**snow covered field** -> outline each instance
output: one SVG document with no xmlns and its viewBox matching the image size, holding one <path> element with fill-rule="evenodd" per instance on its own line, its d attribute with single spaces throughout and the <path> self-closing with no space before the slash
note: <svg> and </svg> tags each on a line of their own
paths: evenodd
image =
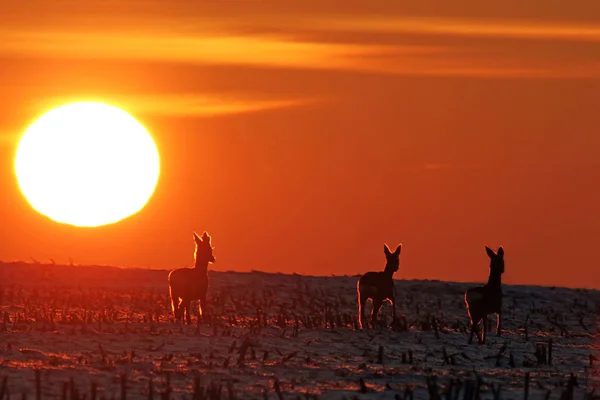
<svg viewBox="0 0 600 400">
<path fill-rule="evenodd" d="M 168 272 L 96 266 L 86 267 L 0 263 L 0 398 L 35 398 L 37 369 L 43 399 L 98 399 L 223 398 L 288 399 L 303 398 L 392 399 L 411 398 L 494 398 L 497 393 L 503 399 L 523 399 L 527 373 L 529 399 L 562 398 L 571 374 L 576 377 L 575 398 L 585 398 L 598 382 L 594 367 L 600 299 L 599 291 L 527 286 L 504 286 L 504 336 L 496 337 L 494 316 L 487 345 L 467 344 L 467 317 L 462 293 L 472 284 L 431 281 L 397 281 L 398 309 L 406 318 L 406 327 L 356 330 L 356 277 L 317 277 L 260 273 L 210 272 L 210 304 L 208 323 L 192 326 L 176 325 L 171 320 L 166 276 Z M 380 315 L 391 323 L 390 307 L 385 304 Z"/>
</svg>

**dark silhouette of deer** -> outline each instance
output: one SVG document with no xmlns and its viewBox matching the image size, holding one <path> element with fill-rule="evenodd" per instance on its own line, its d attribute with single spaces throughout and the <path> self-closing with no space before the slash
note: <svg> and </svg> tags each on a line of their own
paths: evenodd
<svg viewBox="0 0 600 400">
<path fill-rule="evenodd" d="M 393 254 L 385 243 L 384 246 L 384 252 L 387 260 L 384 271 L 380 272 L 368 272 L 361 276 L 357 284 L 359 327 L 362 329 L 364 325 L 364 308 L 367 300 L 371 299 L 373 303 L 371 318 L 371 323 L 375 325 L 380 307 L 385 300 L 390 300 L 392 305 L 393 321 L 396 322 L 396 309 L 394 293 L 394 284 L 392 276 L 399 268 L 399 258 L 402 245 L 399 244 Z"/>
<path fill-rule="evenodd" d="M 206 231 L 200 238 L 194 231 L 193 236 L 196 244 L 195 255 L 195 266 L 192 268 L 182 268 L 176 269 L 170 272 L 168 278 L 172 310 L 176 321 L 184 319 L 184 312 L 188 324 L 191 324 L 191 317 L 190 312 L 191 302 L 195 300 L 200 300 L 199 313 L 201 317 L 206 306 L 206 299 L 208 288 L 208 264 L 216 261 L 212 252 L 211 239 Z"/>
<path fill-rule="evenodd" d="M 467 290 L 464 297 L 471 324 L 471 330 L 468 343 L 471 344 L 474 334 L 476 335 L 480 345 L 485 343 L 487 327 L 487 315 L 492 314 L 497 314 L 497 335 L 501 336 L 502 300 L 502 290 L 501 277 L 504 272 L 504 252 L 503 247 L 499 247 L 497 253 L 485 245 L 486 252 L 490 259 L 490 270 L 488 282 L 483 286 L 475 287 Z M 481 337 L 478 331 L 478 326 L 482 322 L 482 329 Z"/>
</svg>

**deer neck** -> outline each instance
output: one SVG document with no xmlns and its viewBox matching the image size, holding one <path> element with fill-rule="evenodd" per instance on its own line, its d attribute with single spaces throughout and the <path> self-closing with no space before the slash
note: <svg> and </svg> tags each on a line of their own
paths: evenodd
<svg viewBox="0 0 600 400">
<path fill-rule="evenodd" d="M 208 266 L 208 262 L 200 260 L 201 259 L 196 259 L 194 269 L 202 273 L 206 274 L 207 272 Z"/>
<path fill-rule="evenodd" d="M 383 274 L 391 279 L 395 271 L 393 266 L 387 265 L 386 263 L 386 266 L 383 272 Z"/>
<path fill-rule="evenodd" d="M 496 287 L 501 287 L 501 274 L 499 273 L 490 273 L 488 281 L 487 286 Z"/>
</svg>

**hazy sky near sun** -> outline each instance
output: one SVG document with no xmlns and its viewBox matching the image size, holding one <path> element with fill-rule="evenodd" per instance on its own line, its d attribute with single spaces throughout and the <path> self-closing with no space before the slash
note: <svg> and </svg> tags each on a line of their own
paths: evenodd
<svg viewBox="0 0 600 400">
<path fill-rule="evenodd" d="M 193 263 L 193 230 L 212 234 L 218 270 L 259 270 L 316 274 L 355 274 L 384 267 L 383 243 L 404 244 L 398 277 L 480 281 L 487 279 L 488 263 L 483 244 L 506 246 L 505 282 L 600 287 L 595 255 L 600 233 L 600 3 L 596 0 L 571 2 L 513 1 L 491 4 L 474 1 L 369 2 L 349 1 L 158 1 L 72 0 L 12 2 L 0 0 L 0 86 L 3 93 L 0 110 L 0 188 L 3 202 L 0 211 L 0 259 L 68 262 L 172 269 Z M 142 212 L 118 224 L 93 230 L 59 225 L 34 212 L 18 191 L 12 165 L 18 137 L 37 116 L 55 105 L 78 100 L 104 100 L 132 112 L 153 134 L 161 155 L 162 171 L 156 193 Z"/>
</svg>

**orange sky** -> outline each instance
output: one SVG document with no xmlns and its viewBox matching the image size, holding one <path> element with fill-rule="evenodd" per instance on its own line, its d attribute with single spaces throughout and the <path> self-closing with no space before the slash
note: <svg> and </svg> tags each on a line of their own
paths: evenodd
<svg viewBox="0 0 600 400">
<path fill-rule="evenodd" d="M 567 6 L 541 1 L 508 1 L 492 5 L 470 0 L 451 3 L 435 0 L 409 5 L 385 1 L 366 6 L 357 1 L 241 2 L 74 0 L 12 2 L 0 0 L 0 85 L 2 93 L 0 112 L 0 222 L 0 259 L 69 262 L 172 269 L 193 263 L 192 230 L 207 231 L 213 236 L 217 270 L 258 270 L 315 274 L 354 274 L 383 267 L 382 243 L 404 243 L 398 278 L 485 281 L 488 263 L 483 244 L 506 246 L 505 282 L 600 288 L 596 265 L 600 215 L 600 5 L 597 0 L 583 0 Z M 89 230 L 59 225 L 33 211 L 18 191 L 12 165 L 18 136 L 42 111 L 67 101 L 92 99 L 110 102 L 131 112 L 152 132 L 161 153 L 162 173 L 155 195 L 142 212 L 118 224 Z"/>
</svg>

